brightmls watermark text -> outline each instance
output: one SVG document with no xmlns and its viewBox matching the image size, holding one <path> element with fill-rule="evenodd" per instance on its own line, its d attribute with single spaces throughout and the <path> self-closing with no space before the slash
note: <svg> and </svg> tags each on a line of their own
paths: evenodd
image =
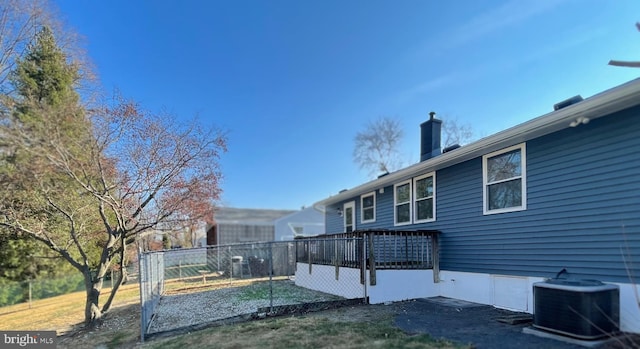
<svg viewBox="0 0 640 349">
<path fill-rule="evenodd" d="M 0 349 L 4 349 L 23 348 L 28 349 L 32 348 L 45 349 L 56 349 L 56 331 L 0 331 Z"/>
</svg>

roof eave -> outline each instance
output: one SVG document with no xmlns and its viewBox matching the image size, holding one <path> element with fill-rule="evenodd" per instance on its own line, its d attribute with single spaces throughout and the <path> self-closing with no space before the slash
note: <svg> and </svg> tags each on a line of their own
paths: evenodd
<svg viewBox="0 0 640 349">
<path fill-rule="evenodd" d="M 569 127 L 572 122 L 581 117 L 585 117 L 591 120 L 640 104 L 640 98 L 636 98 L 640 93 L 640 79 L 636 79 L 588 98 L 580 102 L 546 114 L 459 148 L 425 161 L 417 163 L 403 169 L 316 202 L 313 207 L 323 207 L 340 202 L 371 191 L 388 186 L 411 177 L 418 173 L 430 172 L 457 164 L 508 146 L 546 135 Z"/>
</svg>

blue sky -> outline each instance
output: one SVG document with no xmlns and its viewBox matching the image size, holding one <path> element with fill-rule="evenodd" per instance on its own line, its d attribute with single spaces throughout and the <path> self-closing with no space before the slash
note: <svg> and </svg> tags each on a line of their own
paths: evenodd
<svg viewBox="0 0 640 349">
<path fill-rule="evenodd" d="M 352 161 L 353 137 L 366 123 L 384 115 L 398 118 L 405 132 L 403 152 L 412 164 L 419 159 L 419 124 L 427 119 L 429 110 L 471 125 L 480 138 L 552 111 L 553 104 L 580 93 L 584 98 L 638 77 L 640 70 L 607 66 L 609 59 L 640 60 L 640 34 L 634 27 L 640 19 L 640 0 L 568 0 L 336 1 L 252 0 L 126 1 L 91 1 L 59 0 L 54 3 L 67 24 L 84 37 L 84 44 L 105 89 L 119 89 L 123 95 L 138 101 L 148 110 L 166 109 L 188 120 L 197 114 L 201 121 L 228 130 L 229 150 L 220 161 L 224 173 L 222 205 L 236 207 L 296 209 L 372 179 Z"/>
</svg>

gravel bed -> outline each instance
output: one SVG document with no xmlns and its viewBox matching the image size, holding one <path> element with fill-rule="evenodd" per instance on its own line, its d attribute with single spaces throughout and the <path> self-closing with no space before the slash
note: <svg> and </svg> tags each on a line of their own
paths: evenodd
<svg viewBox="0 0 640 349">
<path fill-rule="evenodd" d="M 224 288 L 194 293 L 175 294 L 163 296 L 156 308 L 155 316 L 149 329 L 149 333 L 156 333 L 228 318 L 255 313 L 261 307 L 270 307 L 269 290 L 269 282 L 253 283 L 247 286 Z M 296 286 L 292 280 L 273 281 L 273 306 L 309 303 L 343 299 L 336 296 Z"/>
</svg>

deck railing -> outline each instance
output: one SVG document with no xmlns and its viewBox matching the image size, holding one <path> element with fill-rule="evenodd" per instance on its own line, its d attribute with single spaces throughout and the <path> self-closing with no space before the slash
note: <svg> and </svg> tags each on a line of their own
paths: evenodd
<svg viewBox="0 0 640 349">
<path fill-rule="evenodd" d="M 361 230 L 348 233 L 332 234 L 296 239 L 296 261 L 309 264 L 310 271 L 313 264 L 330 265 L 337 267 L 361 268 L 361 281 L 364 282 L 365 270 L 369 270 L 371 282 L 375 286 L 375 269 L 434 269 L 434 281 L 437 281 L 437 273 L 439 269 L 438 256 L 438 237 L 439 231 L 429 230 L 403 231 L 381 230 Z"/>
</svg>

